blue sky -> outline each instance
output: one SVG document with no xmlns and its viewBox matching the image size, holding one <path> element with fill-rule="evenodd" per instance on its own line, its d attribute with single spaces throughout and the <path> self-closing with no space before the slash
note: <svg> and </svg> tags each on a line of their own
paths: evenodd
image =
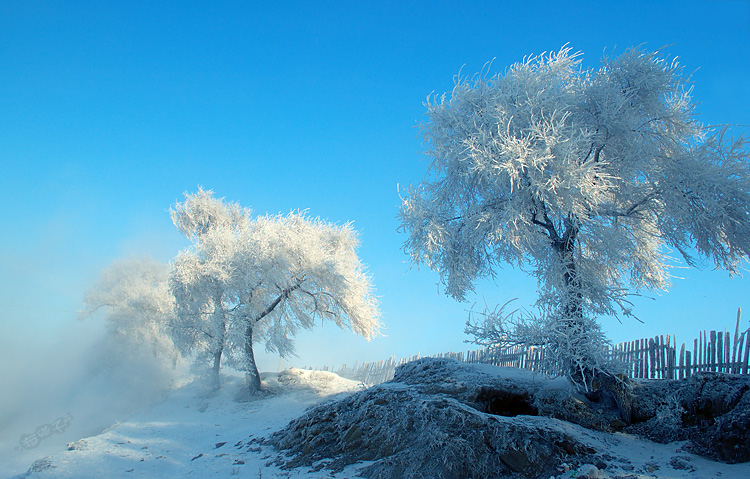
<svg viewBox="0 0 750 479">
<path fill-rule="evenodd" d="M 397 227 L 398 185 L 419 182 L 426 171 L 416 126 L 423 118 L 426 95 L 451 90 L 454 74 L 478 72 L 491 59 L 496 72 L 530 54 L 560 49 L 565 43 L 584 54 L 584 65 L 596 67 L 604 50 L 619 52 L 632 45 L 664 50 L 693 72 L 694 94 L 703 123 L 750 125 L 750 2 L 744 0 L 662 1 L 326 2 L 48 2 L 11 0 L 0 3 L 0 210 L 4 232 L 0 237 L 0 346 L 27 349 L 65 341 L 101 327 L 93 322 L 81 324 L 74 318 L 86 288 L 116 258 L 146 254 L 166 262 L 187 245 L 171 224 L 167 208 L 200 185 L 261 214 L 303 209 L 336 223 L 352 221 L 361 234 L 360 257 L 367 263 L 381 301 L 385 336 L 367 343 L 328 324 L 300 337 L 295 365 L 326 365 L 465 349 L 463 327 L 471 302 L 495 304 L 517 296 L 523 306 L 535 300 L 535 283 L 520 272 L 505 268 L 494 282 L 482 282 L 473 301 L 459 304 L 439 293 L 437 273 L 410 270 Z M 638 302 L 636 312 L 645 323 L 604 321 L 613 341 L 676 333 L 679 340 L 692 339 L 700 329 L 732 327 L 738 306 L 750 311 L 748 278 L 729 279 L 727 273 L 707 270 L 676 270 L 679 277 L 670 293 Z M 261 367 L 276 369 L 278 358 L 261 357 Z M 749 132 L 747 126 L 733 128 L 734 133 Z"/>
</svg>

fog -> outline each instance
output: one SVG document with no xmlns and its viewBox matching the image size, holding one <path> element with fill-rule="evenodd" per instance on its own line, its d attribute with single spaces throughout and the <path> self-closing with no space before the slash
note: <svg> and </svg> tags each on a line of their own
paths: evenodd
<svg viewBox="0 0 750 479">
<path fill-rule="evenodd" d="M 4 335 L 0 341 L 0 383 L 2 387 L 0 400 L 0 478 L 25 472 L 33 461 L 66 448 L 67 443 L 99 433 L 140 408 L 146 407 L 164 396 L 171 386 L 177 385 L 187 377 L 186 367 L 182 364 L 173 365 L 168 360 L 124 346 L 122 342 L 106 334 L 103 322 L 94 320 L 80 321 L 72 318 L 47 336 L 34 336 L 27 332 L 13 332 Z"/>
</svg>

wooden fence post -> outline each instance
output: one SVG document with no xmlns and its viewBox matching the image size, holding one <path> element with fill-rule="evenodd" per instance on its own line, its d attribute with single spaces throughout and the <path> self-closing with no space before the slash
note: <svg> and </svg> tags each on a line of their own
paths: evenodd
<svg viewBox="0 0 750 479">
<path fill-rule="evenodd" d="M 635 340 L 635 348 L 636 348 L 634 353 L 637 364 L 638 374 L 637 378 L 644 378 L 643 366 L 645 359 L 645 355 L 643 349 L 643 339 Z"/>
<path fill-rule="evenodd" d="M 700 360 L 700 349 L 698 349 L 698 338 L 694 339 L 693 340 L 693 363 L 691 367 L 690 374 L 694 373 L 698 371 L 698 363 Z M 697 334 L 700 336 L 700 333 Z"/>
<path fill-rule="evenodd" d="M 727 330 L 725 328 L 724 335 L 724 363 L 725 367 L 723 372 L 730 373 L 731 371 L 731 347 L 730 336 Z"/>
<path fill-rule="evenodd" d="M 734 338 L 732 349 L 732 366 L 731 373 L 739 373 L 739 365 L 737 355 L 739 344 L 739 338 L 740 332 L 739 332 L 741 316 L 741 308 L 738 308 Z"/>
<path fill-rule="evenodd" d="M 682 345 L 680 351 L 679 359 L 678 374 L 678 379 L 683 379 L 687 376 L 685 376 L 686 372 L 685 353 L 685 343 L 682 343 Z"/>
<path fill-rule="evenodd" d="M 653 378 L 661 379 L 662 357 L 661 358 L 662 348 L 661 348 L 663 341 L 663 337 L 661 337 L 657 336 L 654 338 L 655 342 L 655 358 L 656 374 Z"/>
<path fill-rule="evenodd" d="M 647 378 L 651 379 L 655 377 L 655 342 L 653 338 L 649 338 L 648 345 L 649 346 L 648 350 L 649 362 L 650 371 L 648 373 L 646 377 Z"/>
<path fill-rule="evenodd" d="M 672 343 L 670 347 L 669 356 L 669 369 L 670 367 L 669 379 L 677 379 L 677 360 L 676 356 L 677 352 L 676 345 L 677 344 L 676 339 L 676 335 L 672 335 Z"/>
</svg>

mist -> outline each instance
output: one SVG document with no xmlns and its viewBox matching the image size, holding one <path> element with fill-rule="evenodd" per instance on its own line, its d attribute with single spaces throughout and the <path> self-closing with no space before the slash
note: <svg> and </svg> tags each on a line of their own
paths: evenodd
<svg viewBox="0 0 750 479">
<path fill-rule="evenodd" d="M 0 476 L 4 477 L 25 472 L 33 461 L 65 449 L 68 443 L 97 434 L 124 419 L 135 410 L 146 407 L 164 397 L 167 392 L 186 378 L 187 368 L 181 363 L 174 363 L 149 351 L 128 347 L 127 343 L 107 333 L 103 321 L 93 320 L 80 321 L 72 318 L 60 326 L 58 330 L 46 336 L 34 336 L 29 332 L 6 332 L 0 340 L 0 382 L 2 389 L 0 396 L 0 459 Z"/>
</svg>

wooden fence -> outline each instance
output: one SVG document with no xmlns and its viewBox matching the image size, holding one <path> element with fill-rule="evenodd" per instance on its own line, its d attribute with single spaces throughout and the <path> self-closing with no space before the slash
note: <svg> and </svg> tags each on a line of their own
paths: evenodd
<svg viewBox="0 0 750 479">
<path fill-rule="evenodd" d="M 676 341 L 673 335 L 659 336 L 616 344 L 609 349 L 610 357 L 622 364 L 626 374 L 632 379 L 685 379 L 696 373 L 705 371 L 746 375 L 750 373 L 750 328 L 740 332 L 741 310 L 738 310 L 735 330 L 733 336 L 726 331 L 703 331 L 692 343 L 692 350 L 683 342 L 677 354 Z M 468 363 L 483 363 L 506 367 L 523 368 L 543 373 L 551 373 L 542 369 L 545 350 L 538 347 L 513 346 L 505 348 L 492 348 L 456 353 L 444 353 L 432 357 L 449 358 Z M 336 371 L 340 375 L 369 385 L 382 383 L 393 378 L 396 367 L 421 357 L 417 355 L 407 358 L 398 359 L 394 357 L 378 362 L 356 364 L 350 368 L 345 365 Z"/>
<path fill-rule="evenodd" d="M 393 378 L 396 367 L 419 358 L 421 356 L 417 355 L 412 357 L 399 359 L 392 357 L 381 361 L 375 362 L 355 363 L 354 367 L 348 367 L 346 364 L 334 371 L 340 376 L 358 381 L 364 384 L 369 385 L 379 384 L 388 381 Z"/>
<path fill-rule="evenodd" d="M 661 379 L 683 379 L 704 371 L 737 374 L 748 374 L 750 357 L 750 328 L 740 332 L 741 310 L 738 310 L 735 330 L 733 335 L 726 331 L 703 331 L 692 343 L 692 348 L 684 343 L 680 346 L 678 354 L 674 336 L 657 336 L 652 338 L 617 344 L 611 350 L 612 357 L 619 360 L 625 365 L 627 374 L 632 378 Z"/>
</svg>

